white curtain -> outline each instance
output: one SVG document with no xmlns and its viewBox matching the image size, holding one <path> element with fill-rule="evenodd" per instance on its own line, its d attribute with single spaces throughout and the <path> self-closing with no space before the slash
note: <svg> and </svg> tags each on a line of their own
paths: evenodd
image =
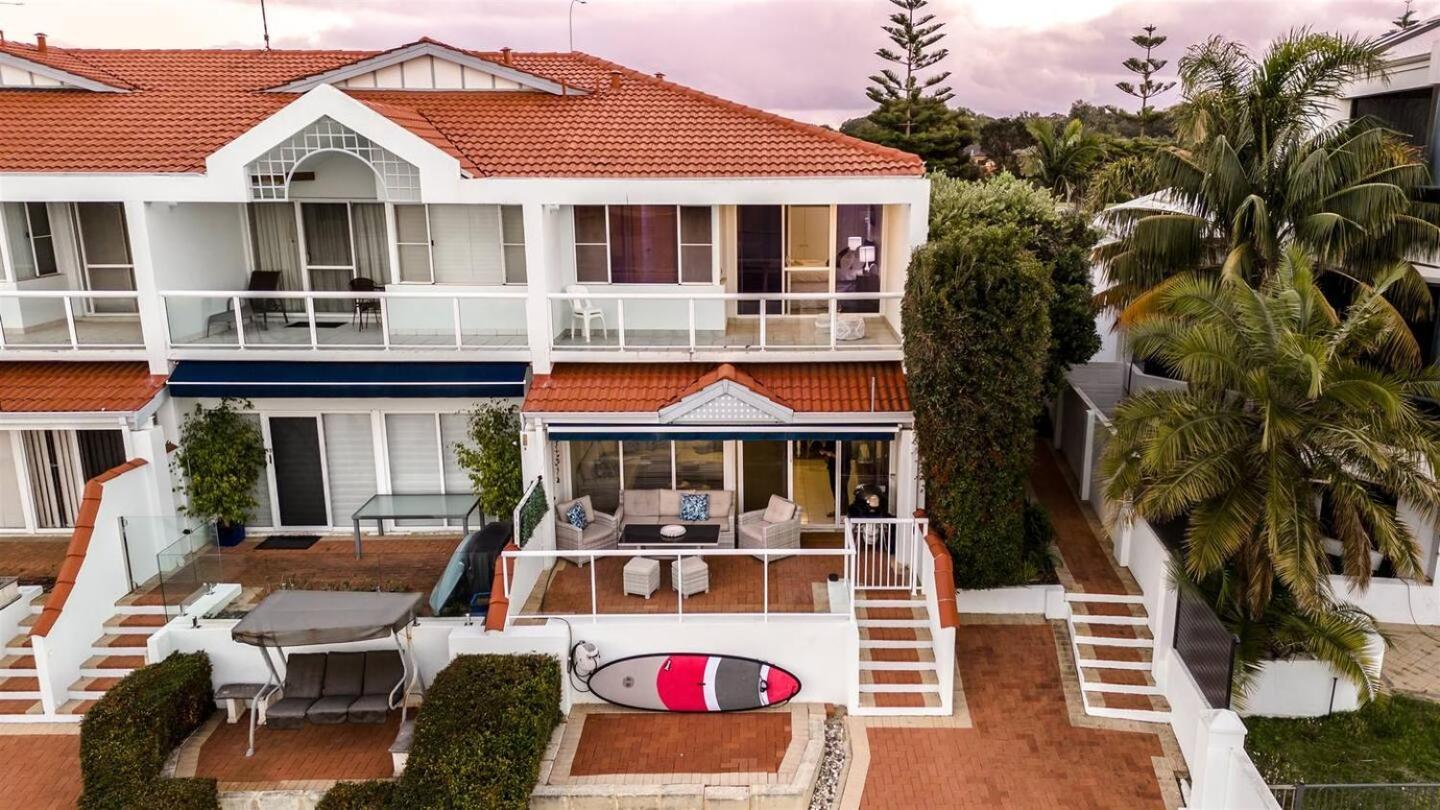
<svg viewBox="0 0 1440 810">
<path fill-rule="evenodd" d="M 352 207 L 352 225 L 354 232 L 354 252 L 357 276 L 369 278 L 378 285 L 384 285 L 390 281 L 387 227 L 384 205 L 379 203 L 354 203 Z"/>
<path fill-rule="evenodd" d="M 24 431 L 22 436 L 36 514 L 37 526 L 41 528 L 65 528 L 73 525 L 80 500 L 83 485 L 73 431 Z"/>
<path fill-rule="evenodd" d="M 435 284 L 500 284 L 504 281 L 501 260 L 500 220 L 498 207 L 486 205 L 435 205 L 430 207 L 430 236 L 433 243 L 433 261 Z"/>
<path fill-rule="evenodd" d="M 293 204 L 286 202 L 270 203 L 251 203 L 248 208 L 250 220 L 255 269 L 261 271 L 279 271 L 282 275 L 282 289 L 294 291 L 304 290 L 300 269 L 297 231 Z"/>
<path fill-rule="evenodd" d="M 0 528 L 13 529 L 25 528 L 24 517 L 17 465 L 12 443 L 12 431 L 0 431 Z"/>
<path fill-rule="evenodd" d="M 374 449 L 370 414 L 324 414 L 322 418 L 324 430 L 332 518 L 337 524 L 348 525 L 354 512 L 377 491 Z"/>
</svg>

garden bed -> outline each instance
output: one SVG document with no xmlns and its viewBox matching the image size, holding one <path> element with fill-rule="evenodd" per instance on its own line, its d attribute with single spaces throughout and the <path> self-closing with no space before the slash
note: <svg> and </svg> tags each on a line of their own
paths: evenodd
<svg viewBox="0 0 1440 810">
<path fill-rule="evenodd" d="M 1355 712 L 1306 719 L 1246 718 L 1249 731 L 1245 746 L 1261 773 L 1270 784 L 1285 784 L 1301 781 L 1309 783 L 1395 783 L 1440 782 L 1440 704 L 1397 695 L 1371 704 Z"/>
</svg>

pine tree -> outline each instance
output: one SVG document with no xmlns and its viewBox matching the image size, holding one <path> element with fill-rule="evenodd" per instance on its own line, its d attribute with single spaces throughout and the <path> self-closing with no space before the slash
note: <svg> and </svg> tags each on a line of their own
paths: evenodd
<svg viewBox="0 0 1440 810">
<path fill-rule="evenodd" d="M 1148 25 L 1142 28 L 1143 33 L 1132 37 L 1131 41 L 1145 52 L 1144 58 L 1133 57 L 1125 60 L 1122 64 L 1128 70 L 1138 75 L 1141 80 L 1137 83 L 1122 81 L 1117 83 L 1116 87 L 1127 94 L 1140 99 L 1141 105 L 1139 114 L 1142 136 L 1144 136 L 1147 123 L 1155 117 L 1150 107 L 1150 100 L 1170 90 L 1175 86 L 1175 82 L 1158 82 L 1154 80 L 1154 75 L 1164 68 L 1168 61 L 1154 58 L 1153 51 L 1167 41 L 1167 37 L 1154 35 L 1157 27 L 1153 25 Z"/>
<path fill-rule="evenodd" d="M 879 106 L 884 119 L 875 121 L 882 126 L 892 127 L 908 138 L 912 135 L 927 107 L 933 112 L 936 106 L 942 107 L 954 95 L 949 87 L 940 86 L 951 74 L 947 70 L 922 79 L 920 74 L 948 57 L 948 48 L 931 49 L 947 35 L 940 31 L 946 24 L 934 22 L 934 14 L 922 13 L 929 0 L 889 0 L 902 11 L 890 14 L 889 25 L 882 26 L 898 50 L 883 46 L 875 54 L 898 67 L 885 69 L 869 78 L 875 85 L 867 89 L 867 96 Z"/>
<path fill-rule="evenodd" d="M 1413 8 L 1413 0 L 1405 0 L 1405 9 L 1402 15 L 1398 18 L 1392 21 L 1393 25 L 1400 30 L 1405 30 L 1417 25 L 1419 21 L 1416 18 L 1416 13 Z"/>
</svg>

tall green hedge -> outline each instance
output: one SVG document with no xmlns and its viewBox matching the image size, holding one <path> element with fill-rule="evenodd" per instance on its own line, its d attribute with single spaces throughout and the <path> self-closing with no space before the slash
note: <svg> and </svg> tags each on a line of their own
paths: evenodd
<svg viewBox="0 0 1440 810">
<path fill-rule="evenodd" d="M 216 784 L 208 779 L 161 779 L 161 773 L 169 754 L 204 722 L 214 709 L 210 661 L 205 653 L 175 654 L 161 662 L 134 671 L 106 693 L 87 713 L 81 725 L 80 758 L 83 786 L 80 806 L 89 810 L 127 810 L 158 807 L 186 810 L 217 807 Z"/>
<path fill-rule="evenodd" d="M 1048 270 L 1024 247 L 1028 234 L 1014 227 L 969 227 L 957 221 L 946 235 L 914 253 L 903 302 L 905 359 L 916 433 L 927 482 L 926 504 L 955 558 L 955 576 L 959 588 L 986 588 L 1024 583 L 1035 572 L 1025 564 L 1024 488 L 1033 449 L 1035 419 L 1043 404 L 1051 330 L 1048 304 L 1052 291 Z"/>
<path fill-rule="evenodd" d="M 437 675 L 418 714 L 413 745 L 405 771 L 395 790 L 391 806 L 403 808 L 474 808 L 478 810 L 524 809 L 538 776 L 542 756 L 555 726 L 560 722 L 561 674 L 557 659 L 544 655 L 482 655 L 457 657 Z"/>
</svg>

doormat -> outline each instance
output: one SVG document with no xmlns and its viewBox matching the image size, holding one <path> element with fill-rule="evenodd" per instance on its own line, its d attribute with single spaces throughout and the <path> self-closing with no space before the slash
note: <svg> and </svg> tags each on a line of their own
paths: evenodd
<svg viewBox="0 0 1440 810">
<path fill-rule="evenodd" d="M 317 329 L 328 329 L 339 328 L 347 324 L 342 321 L 336 321 L 318 322 L 314 323 Z M 308 329 L 310 325 L 308 322 L 293 322 L 286 324 L 287 328 L 304 328 Z"/>
<path fill-rule="evenodd" d="M 307 550 L 322 538 L 318 535 L 272 535 L 257 545 L 257 550 Z"/>
</svg>

